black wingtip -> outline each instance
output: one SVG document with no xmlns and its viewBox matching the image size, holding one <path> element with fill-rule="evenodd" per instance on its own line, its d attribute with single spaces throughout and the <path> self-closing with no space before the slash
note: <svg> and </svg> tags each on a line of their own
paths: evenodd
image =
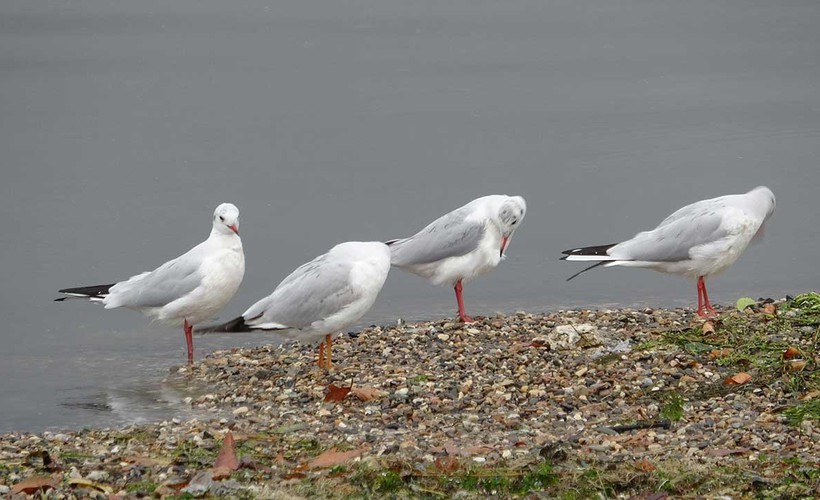
<svg viewBox="0 0 820 500">
<path fill-rule="evenodd" d="M 572 255 L 593 256 L 597 256 L 599 255 L 604 256 L 608 255 L 607 251 L 611 248 L 617 245 L 619 243 L 613 243 L 613 244 L 593 246 L 588 247 L 576 248 L 563 251 L 562 254 L 569 256 Z M 565 261 L 565 257 L 561 259 Z"/>
<path fill-rule="evenodd" d="M 246 324 L 243 316 L 240 316 L 231 320 L 221 324 L 205 326 L 196 329 L 196 333 L 232 333 L 249 332 L 253 330 Z"/>
<path fill-rule="evenodd" d="M 109 293 L 109 289 L 115 285 L 113 282 L 112 284 L 98 285 L 67 288 L 58 290 L 58 293 L 70 294 L 74 296 L 85 296 L 90 298 L 97 297 L 101 297 Z M 65 298 L 60 299 L 54 299 L 57 300 L 64 300 Z"/>
</svg>

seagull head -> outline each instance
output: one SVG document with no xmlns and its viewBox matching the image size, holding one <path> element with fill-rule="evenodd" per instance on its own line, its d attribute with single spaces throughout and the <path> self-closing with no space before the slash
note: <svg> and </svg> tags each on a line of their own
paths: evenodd
<svg viewBox="0 0 820 500">
<path fill-rule="evenodd" d="M 751 196 L 754 201 L 755 207 L 762 212 L 766 211 L 760 214 L 764 220 L 769 218 L 774 212 L 776 203 L 774 194 L 767 186 L 758 186 L 746 194 Z"/>
<path fill-rule="evenodd" d="M 510 238 L 521 223 L 526 213 L 526 203 L 523 197 L 519 196 L 506 197 L 499 206 L 497 220 L 501 233 L 501 243 L 499 251 L 502 258 Z"/>
<path fill-rule="evenodd" d="M 239 220 L 239 211 L 237 207 L 230 203 L 222 203 L 216 209 L 213 218 L 213 225 L 214 231 L 224 234 L 238 234 Z"/>
</svg>

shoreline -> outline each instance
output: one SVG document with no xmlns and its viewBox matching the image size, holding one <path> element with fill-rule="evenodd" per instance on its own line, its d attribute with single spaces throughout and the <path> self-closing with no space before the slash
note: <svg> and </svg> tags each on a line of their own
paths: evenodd
<svg viewBox="0 0 820 500">
<path fill-rule="evenodd" d="M 771 306 L 759 303 L 744 311 L 723 308 L 710 329 L 688 309 L 639 308 L 558 311 L 553 313 L 498 315 L 467 324 L 444 320 L 366 328 L 333 342 L 334 369 L 327 373 L 315 366 L 316 349 L 302 344 L 218 350 L 191 367 L 174 367 L 165 380 L 189 394 L 185 403 L 208 418 L 76 431 L 0 434 L 0 496 L 30 480 L 29 492 L 86 497 L 199 496 L 285 498 L 399 494 L 412 497 L 513 497 L 534 493 L 550 497 L 584 498 L 596 495 L 670 494 L 676 496 L 769 494 L 807 497 L 820 483 L 820 427 L 815 419 L 820 415 L 820 372 L 817 367 L 818 313 L 802 311 L 790 300 Z M 216 458 L 228 430 L 233 437 L 239 467 L 223 476 L 213 473 Z M 339 401 L 325 401 L 331 384 Z"/>
</svg>

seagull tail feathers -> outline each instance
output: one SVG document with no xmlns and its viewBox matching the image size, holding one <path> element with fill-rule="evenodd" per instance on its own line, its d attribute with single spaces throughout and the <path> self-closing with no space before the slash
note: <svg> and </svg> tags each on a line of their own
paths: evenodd
<svg viewBox="0 0 820 500">
<path fill-rule="evenodd" d="M 53 300 L 56 301 L 63 301 L 67 299 L 79 298 L 88 299 L 92 301 L 100 301 L 108 295 L 110 288 L 115 285 L 113 284 L 87 286 L 68 288 L 58 290 L 58 294 L 59 292 L 67 295 Z"/>
<path fill-rule="evenodd" d="M 232 333 L 249 332 L 254 330 L 247 324 L 246 324 L 243 316 L 240 316 L 224 323 L 213 325 L 207 325 L 196 329 L 196 332 L 201 334 L 210 333 Z"/>
<path fill-rule="evenodd" d="M 585 272 L 600 266 L 605 266 L 612 265 L 617 260 L 609 257 L 608 250 L 618 244 L 616 243 L 612 244 L 593 246 L 566 250 L 561 253 L 565 255 L 560 260 L 575 261 L 591 261 L 596 262 L 590 266 L 585 268 L 569 277 L 566 281 L 569 281 L 581 274 Z"/>
</svg>

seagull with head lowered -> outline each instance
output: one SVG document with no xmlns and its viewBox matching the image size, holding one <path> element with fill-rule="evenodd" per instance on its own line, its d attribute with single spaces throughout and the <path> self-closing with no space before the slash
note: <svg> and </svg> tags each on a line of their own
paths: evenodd
<svg viewBox="0 0 820 500">
<path fill-rule="evenodd" d="M 240 316 L 223 324 L 202 328 L 197 332 L 239 332 L 262 331 L 274 332 L 287 338 L 314 344 L 319 343 L 317 365 L 327 369 L 332 368 L 331 355 L 332 336 L 357 322 L 372 306 L 386 279 L 390 266 L 390 251 L 383 242 L 345 242 L 335 246 L 326 253 L 299 267 L 283 280 L 270 295 L 256 302 Z"/>
<path fill-rule="evenodd" d="M 526 202 L 522 196 L 488 195 L 477 199 L 439 218 L 411 237 L 386 242 L 390 247 L 392 265 L 428 279 L 434 285 L 446 284 L 454 287 L 458 306 L 458 319 L 463 322 L 474 321 L 465 312 L 462 295 L 462 284 L 496 267 L 504 258 L 510 239 L 526 214 Z"/>
<path fill-rule="evenodd" d="M 666 218 L 655 229 L 638 233 L 631 239 L 615 244 L 570 249 L 563 252 L 562 260 L 575 261 L 595 261 L 596 263 L 570 277 L 567 281 L 592 268 L 617 266 L 650 268 L 658 271 L 697 278 L 698 306 L 697 315 L 706 316 L 715 312 L 709 301 L 705 285 L 705 278 L 723 271 L 735 262 L 751 242 L 762 236 L 764 224 L 775 210 L 775 198 L 770 188 L 759 186 L 744 194 L 729 195 L 700 201 L 683 207 Z"/>
<path fill-rule="evenodd" d="M 183 326 L 187 346 L 188 364 L 193 363 L 192 325 L 211 317 L 225 305 L 235 294 L 243 278 L 245 266 L 243 248 L 238 232 L 239 211 L 235 205 L 225 202 L 217 207 L 213 215 L 212 228 L 209 238 L 177 258 L 167 262 L 153 271 L 143 273 L 114 284 L 67 288 L 58 291 L 69 296 L 55 299 L 59 301 L 74 297 L 83 298 L 102 303 L 106 309 L 123 307 L 136 310 L 165 323 Z"/>
</svg>

